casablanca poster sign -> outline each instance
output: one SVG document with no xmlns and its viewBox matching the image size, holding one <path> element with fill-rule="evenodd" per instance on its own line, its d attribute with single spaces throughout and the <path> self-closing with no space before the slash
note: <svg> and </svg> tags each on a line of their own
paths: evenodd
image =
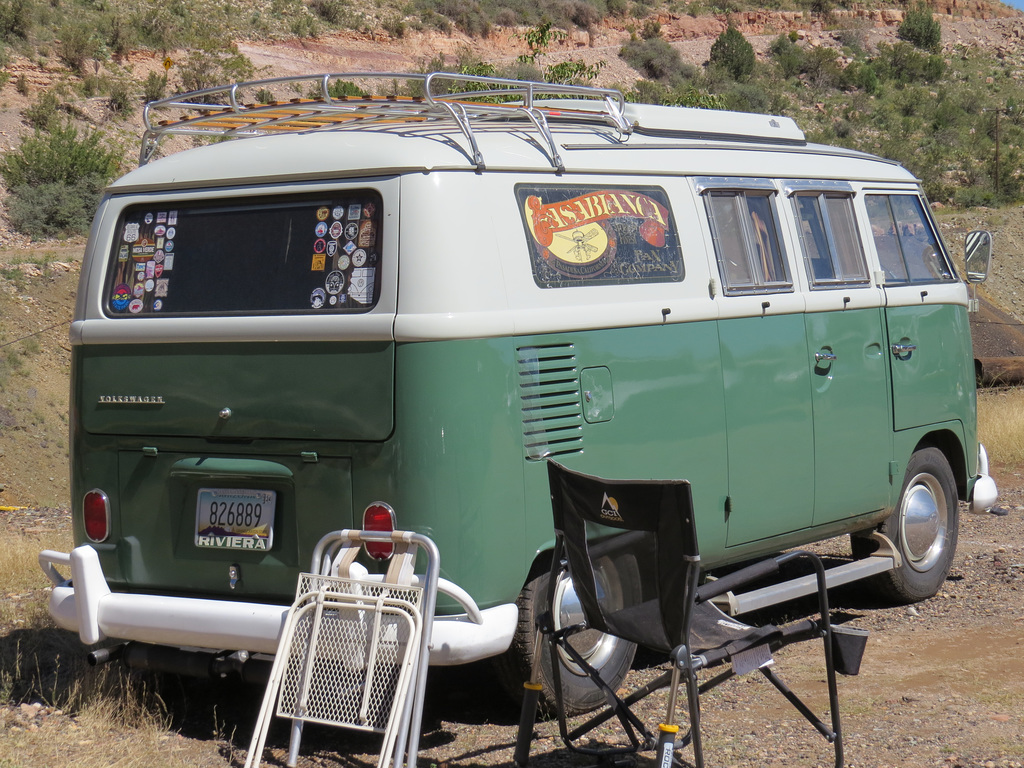
<svg viewBox="0 0 1024 768">
<path fill-rule="evenodd" d="M 680 281 L 684 275 L 677 234 L 664 190 L 654 187 L 632 188 L 602 188 L 555 185 L 534 186 L 517 185 L 516 194 L 532 251 L 531 255 L 535 281 L 542 287 L 561 287 L 584 284 L 612 284 Z"/>
</svg>

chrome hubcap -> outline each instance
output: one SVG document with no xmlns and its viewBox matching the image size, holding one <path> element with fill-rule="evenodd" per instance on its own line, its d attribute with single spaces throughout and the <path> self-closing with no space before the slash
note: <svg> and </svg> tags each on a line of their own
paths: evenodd
<svg viewBox="0 0 1024 768">
<path fill-rule="evenodd" d="M 948 521 L 948 511 L 946 495 L 939 480 L 929 473 L 923 473 L 914 477 L 909 486 L 901 510 L 901 526 L 902 554 L 912 568 L 921 572 L 929 570 L 944 554 Z"/>
<path fill-rule="evenodd" d="M 591 666 L 600 669 L 608 662 L 621 640 L 593 629 L 588 629 L 573 635 L 569 642 Z M 571 579 L 563 575 L 556 585 L 554 596 L 554 622 L 557 630 L 584 622 L 582 607 Z M 574 674 L 584 676 L 584 672 L 568 655 L 564 650 L 559 649 L 559 656 L 564 667 Z M 604 591 L 599 579 L 597 586 L 599 598 Z"/>
</svg>

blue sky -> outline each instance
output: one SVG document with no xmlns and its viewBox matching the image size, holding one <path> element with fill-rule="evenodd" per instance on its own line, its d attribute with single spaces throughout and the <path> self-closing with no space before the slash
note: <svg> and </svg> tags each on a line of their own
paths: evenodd
<svg viewBox="0 0 1024 768">
<path fill-rule="evenodd" d="M 1006 4 L 1021 10 L 1024 10 L 1024 0 L 1001 0 Z"/>
</svg>

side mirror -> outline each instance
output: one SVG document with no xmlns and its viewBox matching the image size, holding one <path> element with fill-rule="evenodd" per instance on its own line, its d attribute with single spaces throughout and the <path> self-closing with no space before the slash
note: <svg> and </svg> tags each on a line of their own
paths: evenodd
<svg viewBox="0 0 1024 768">
<path fill-rule="evenodd" d="M 965 259 L 967 283 L 982 283 L 987 279 L 992 253 L 992 236 L 989 231 L 977 230 L 967 233 L 965 244 Z"/>
</svg>

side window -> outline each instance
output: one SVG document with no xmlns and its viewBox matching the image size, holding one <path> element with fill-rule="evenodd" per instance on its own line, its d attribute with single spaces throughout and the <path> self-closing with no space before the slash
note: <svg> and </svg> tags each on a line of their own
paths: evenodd
<svg viewBox="0 0 1024 768">
<path fill-rule="evenodd" d="M 955 276 L 944 257 L 937 238 L 929 223 L 919 196 L 911 194 L 894 194 L 890 195 L 867 195 L 865 201 L 873 236 L 882 268 L 889 283 L 919 283 L 955 280 Z"/>
<path fill-rule="evenodd" d="M 800 237 L 811 282 L 814 287 L 828 287 L 838 284 L 868 284 L 868 272 L 862 248 L 855 224 L 851 197 L 846 194 L 808 193 L 797 193 L 794 198 Z"/>
<path fill-rule="evenodd" d="M 773 202 L 773 193 L 759 190 L 709 190 L 704 193 L 720 274 L 727 293 L 741 293 L 788 290 L 792 287 L 778 233 L 778 225 Z"/>
<path fill-rule="evenodd" d="M 660 187 L 606 187 L 567 185 L 534 185 L 520 184 L 515 186 L 515 194 L 531 248 L 531 263 L 536 284 L 542 288 L 643 283 L 678 282 L 684 278 L 683 260 L 678 235 L 667 194 Z"/>
</svg>

